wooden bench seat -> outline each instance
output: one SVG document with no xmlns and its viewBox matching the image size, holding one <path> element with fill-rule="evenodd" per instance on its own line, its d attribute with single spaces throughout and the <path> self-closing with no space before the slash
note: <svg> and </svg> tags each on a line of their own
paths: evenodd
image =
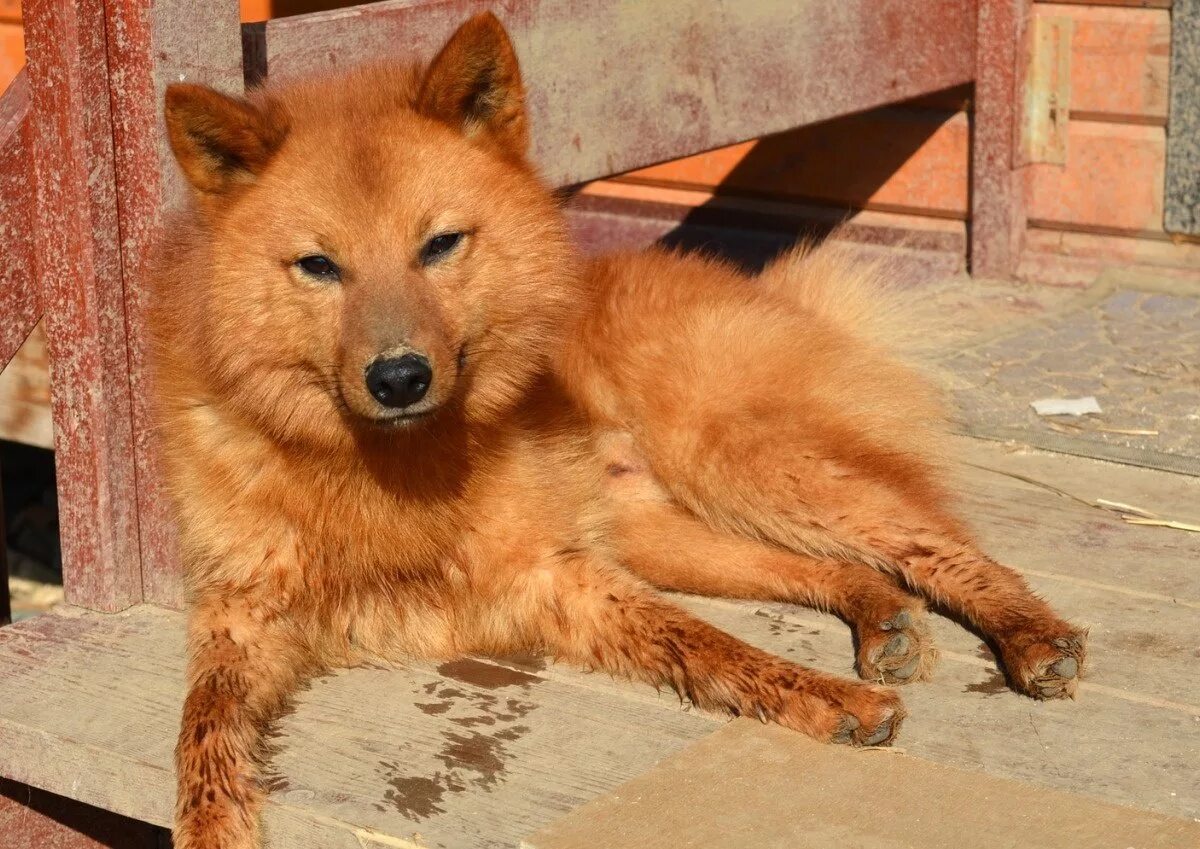
<svg viewBox="0 0 1200 849">
<path fill-rule="evenodd" d="M 531 659 L 354 669 L 316 680 L 277 729 L 265 823 L 277 847 L 513 847 L 585 803 L 602 796 L 725 726 L 725 720 L 682 708 L 673 695 Z M 1092 666 L 1076 703 L 1037 703 L 1007 691 L 990 655 L 977 638 L 939 617 L 934 624 L 943 658 L 934 682 L 903 689 L 910 714 L 896 753 L 859 753 L 862 758 L 917 758 L 1188 820 L 1200 818 L 1200 697 L 1193 677 L 1200 590 L 1193 533 L 1126 525 L 1119 518 L 1003 475 L 970 466 L 963 471 L 967 511 L 989 548 L 1020 567 L 1066 614 L 1092 627 Z M 147 822 L 168 825 L 173 801 L 172 752 L 183 691 L 183 614 L 141 605 L 110 616 L 70 609 L 0 630 L 0 772 L 23 782 Z M 1200 479 L 964 440 L 966 459 L 983 466 L 1056 483 L 1082 495 L 1158 508 L 1200 503 Z M 783 656 L 850 675 L 850 640 L 847 628 L 832 618 L 791 606 L 681 597 L 682 602 L 715 624 Z M 798 804 L 795 797 L 743 789 L 739 805 L 778 822 L 779 806 Z M 846 789 L 797 777 L 795 790 L 811 805 L 843 806 Z M 935 835 L 936 802 L 904 824 L 908 836 Z M 837 749 L 803 749 L 819 762 L 842 756 Z"/>
</svg>

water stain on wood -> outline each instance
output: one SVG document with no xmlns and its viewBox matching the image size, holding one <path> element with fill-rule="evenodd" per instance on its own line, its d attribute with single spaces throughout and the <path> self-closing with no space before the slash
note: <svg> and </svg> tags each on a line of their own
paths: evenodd
<svg viewBox="0 0 1200 849">
<path fill-rule="evenodd" d="M 989 678 L 982 682 L 968 685 L 964 688 L 964 692 L 969 693 L 975 693 L 987 695 L 993 695 L 1008 692 L 1009 688 L 1004 675 L 999 670 L 991 670 Z"/>
<path fill-rule="evenodd" d="M 386 792 L 383 800 L 384 804 L 375 804 L 375 808 L 380 811 L 387 811 L 387 804 L 409 819 L 419 822 L 436 814 L 446 813 L 441 804 L 446 792 L 458 792 L 467 788 L 453 775 L 439 772 L 430 777 L 396 775 L 387 780 L 392 789 Z M 391 770 L 397 768 L 398 764 L 382 761 L 380 765 Z"/>
<path fill-rule="evenodd" d="M 502 757 L 505 753 L 503 742 L 492 737 L 473 731 L 466 734 L 455 732 L 442 732 L 446 742 L 436 757 L 449 769 L 457 773 L 468 772 L 475 773 L 475 777 L 468 779 L 470 783 L 478 787 L 487 788 L 497 783 L 506 771 L 505 762 Z"/>
<path fill-rule="evenodd" d="M 451 701 L 442 701 L 431 703 L 414 703 L 417 708 L 427 715 L 439 715 L 448 711 L 454 702 Z"/>
<path fill-rule="evenodd" d="M 469 659 L 462 659 L 441 664 L 437 669 L 438 673 L 446 677 L 466 684 L 491 690 L 511 686 L 526 686 L 538 683 L 542 680 L 538 676 L 519 670 Z"/>
</svg>

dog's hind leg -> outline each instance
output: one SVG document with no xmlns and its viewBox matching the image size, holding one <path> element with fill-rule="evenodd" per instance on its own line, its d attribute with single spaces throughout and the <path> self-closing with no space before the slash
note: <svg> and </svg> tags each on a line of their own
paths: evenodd
<svg viewBox="0 0 1200 849">
<path fill-rule="evenodd" d="M 894 579 L 865 564 L 798 554 L 773 544 L 715 530 L 677 506 L 663 500 L 617 502 L 615 542 L 623 564 L 659 588 L 703 595 L 794 603 L 833 613 L 849 624 L 854 632 L 857 672 L 865 679 L 897 684 L 929 679 L 938 655 L 926 622 L 924 600 L 903 590 Z"/>
<path fill-rule="evenodd" d="M 1013 687 L 1035 698 L 1073 697 L 1084 660 L 1085 632 L 1060 618 L 1045 601 L 1033 593 L 1020 574 L 985 555 L 959 521 L 942 506 L 931 471 L 916 468 L 911 474 L 891 472 L 898 464 L 896 457 L 861 453 L 851 457 L 798 439 L 792 444 L 779 444 L 780 433 L 765 434 L 758 440 L 744 432 L 737 434 L 737 450 L 726 455 L 724 449 L 735 440 L 711 439 L 705 446 L 704 473 L 692 472 L 683 464 L 674 464 L 663 477 L 684 502 L 704 510 L 708 521 L 769 540 L 803 553 L 833 552 L 897 575 L 909 587 L 980 630 L 996 647 Z M 755 447 L 752 457 L 742 445 L 748 438 Z"/>
</svg>

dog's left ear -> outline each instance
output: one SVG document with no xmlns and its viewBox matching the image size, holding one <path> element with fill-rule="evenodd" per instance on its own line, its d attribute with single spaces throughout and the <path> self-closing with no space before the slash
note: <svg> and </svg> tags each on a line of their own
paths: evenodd
<svg viewBox="0 0 1200 849">
<path fill-rule="evenodd" d="M 529 143 L 524 91 L 515 50 L 502 24 L 491 12 L 484 12 L 473 17 L 458 29 L 432 62 L 425 75 L 417 101 L 418 111 L 461 130 L 467 137 L 495 144 L 504 154 L 520 159 L 525 156 Z"/>
</svg>

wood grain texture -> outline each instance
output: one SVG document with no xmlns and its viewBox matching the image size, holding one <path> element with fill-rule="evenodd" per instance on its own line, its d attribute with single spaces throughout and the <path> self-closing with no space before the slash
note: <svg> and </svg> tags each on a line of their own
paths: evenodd
<svg viewBox="0 0 1200 849">
<path fill-rule="evenodd" d="M 108 3 L 105 7 L 109 91 L 113 120 L 115 194 L 120 212 L 120 255 L 127 327 L 134 449 L 136 467 L 143 597 L 150 602 L 176 607 L 182 602 L 174 523 L 162 484 L 150 412 L 147 357 L 148 264 L 163 211 L 183 206 L 187 192 L 167 145 L 161 114 L 161 104 L 167 83 L 184 80 L 211 85 L 236 94 L 242 87 L 241 49 L 237 8 L 224 0 L 143 0 L 129 3 Z"/>
<path fill-rule="evenodd" d="M 736 3 L 732 0 L 623 4 L 536 1 L 506 5 L 473 0 L 452 0 L 434 3 L 387 2 L 309 16 L 272 20 L 265 25 L 269 75 L 286 76 L 344 66 L 360 60 L 388 56 L 407 58 L 428 57 L 471 12 L 494 7 L 514 38 L 530 94 L 535 160 L 553 184 L 571 184 L 943 89 L 971 80 L 974 67 L 974 16 L 969 5 L 948 0 L 856 0 L 832 6 L 815 0 Z"/>
<path fill-rule="evenodd" d="M 404 670 L 359 669 L 319 679 L 278 727 L 266 824 L 277 846 L 512 846 L 559 815 L 615 787 L 720 726 L 722 721 L 680 709 L 677 701 L 646 688 L 535 662 L 510 660 L 499 663 L 415 664 Z M 1114 517 L 1003 475 L 967 466 L 962 471 L 965 510 L 990 550 L 1019 569 L 1064 612 L 1091 628 L 1091 667 L 1075 703 L 1036 703 L 1007 691 L 988 651 L 970 634 L 938 617 L 933 622 L 944 657 L 933 682 L 902 691 L 910 713 L 900 746 L 925 760 L 1173 816 L 1200 817 L 1200 790 L 1193 767 L 1200 751 L 1199 710 L 1190 674 L 1200 583 L 1194 568 L 1195 540 L 1187 533 L 1126 525 Z M 0 630 L 0 774 L 154 823 L 166 823 L 172 806 L 171 754 L 182 695 L 182 615 L 144 606 L 115 617 L 64 611 Z M 960 450 L 972 462 L 1055 482 L 1086 497 L 1104 497 L 1164 511 L 1200 501 L 1200 479 L 964 440 Z M 847 627 L 833 618 L 786 605 L 743 603 L 683 597 L 680 601 L 707 619 L 770 651 L 834 672 L 849 674 L 853 656 Z M 755 806 L 781 804 L 762 794 Z"/>
<path fill-rule="evenodd" d="M 28 0 L 23 9 L 29 56 L 28 74 L 32 100 L 31 148 L 35 151 L 36 195 L 34 226 L 35 271 L 41 282 L 51 359 L 59 504 L 65 587 L 70 601 L 101 610 L 117 610 L 142 600 L 126 320 L 123 293 L 102 1 Z"/>
<path fill-rule="evenodd" d="M 574 675 L 579 681 L 550 679 L 535 666 L 512 670 L 477 662 L 460 662 L 438 672 L 435 665 L 415 664 L 408 670 L 357 669 L 320 679 L 298 699 L 296 710 L 279 725 L 265 825 L 275 846 L 358 846 L 357 839 L 383 834 L 391 847 L 419 832 L 427 846 L 513 846 L 525 833 L 640 772 L 718 725 L 712 718 L 682 711 L 677 701 L 644 689 L 630 691 L 594 676 Z M 0 771 L 151 823 L 167 825 L 173 805 L 172 751 L 183 694 L 183 615 L 142 606 L 114 617 L 46 615 L 0 632 Z M 50 672 L 62 685 L 20 705 L 10 697 Z M 50 716 L 68 725 L 45 733 Z"/>
<path fill-rule="evenodd" d="M 0 372 L 6 367 L 41 316 L 41 294 L 33 274 L 33 245 L 32 226 L 34 206 L 34 190 L 31 178 L 33 163 L 30 141 L 31 125 L 29 117 L 30 97 L 27 76 L 21 72 L 0 98 L 0 244 L 4 245 L 5 260 L 0 266 L 0 314 L 5 318 L 0 324 Z"/>
<path fill-rule="evenodd" d="M 620 180 L 668 188 L 674 186 L 752 197 L 821 202 L 844 208 L 861 208 L 962 219 L 967 217 L 967 188 L 963 169 L 971 141 L 965 114 L 940 122 L 936 112 L 893 114 L 896 110 L 884 110 L 779 137 L 779 147 L 772 147 L 769 140 L 714 151 L 631 173 Z M 1034 163 L 1020 171 L 1027 216 L 1033 226 L 1096 233 L 1166 239 L 1162 226 L 1166 137 L 1162 127 L 1071 120 L 1066 127 L 1068 155 L 1065 164 Z M 895 152 L 915 148 L 915 152 L 886 179 Z M 803 146 L 781 141 L 790 137 L 807 139 Z"/>
</svg>

